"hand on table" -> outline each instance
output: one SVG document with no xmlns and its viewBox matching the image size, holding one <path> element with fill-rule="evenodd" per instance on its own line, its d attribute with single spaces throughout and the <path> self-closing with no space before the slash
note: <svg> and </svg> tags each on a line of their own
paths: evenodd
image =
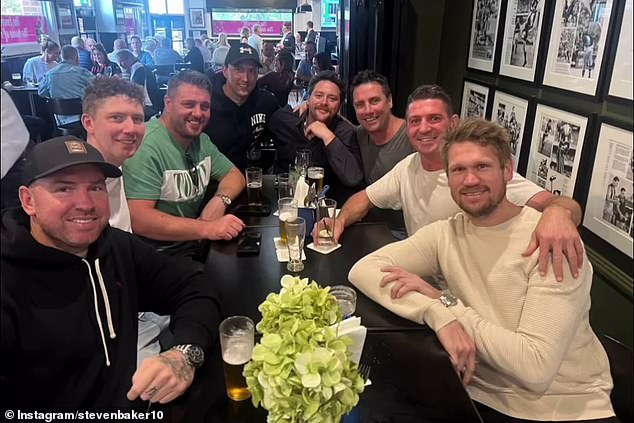
<svg viewBox="0 0 634 423">
<path fill-rule="evenodd" d="M 464 385 L 468 384 L 472 378 L 475 371 L 476 364 L 475 355 L 476 350 L 474 342 L 464 330 L 458 321 L 455 320 L 438 330 L 436 334 L 439 340 L 449 355 L 450 359 L 462 381 Z"/>
<path fill-rule="evenodd" d="M 178 351 L 168 350 L 156 356 L 145 359 L 132 377 L 132 386 L 127 394 L 127 398 L 132 401 L 139 397 L 145 401 L 158 402 L 163 404 L 173 400 L 184 393 L 187 388 L 191 385 L 194 375 L 194 369 L 188 365 L 184 354 Z"/>
<path fill-rule="evenodd" d="M 246 226 L 241 219 L 231 214 L 227 214 L 215 220 L 208 222 L 210 230 L 209 229 L 208 239 L 215 240 L 230 240 L 238 236 L 238 235 Z"/>
<path fill-rule="evenodd" d="M 538 266 L 540 275 L 544 276 L 548 270 L 552 250 L 553 270 L 557 281 L 563 281 L 564 255 L 566 258 L 573 277 L 578 277 L 580 267 L 583 265 L 583 245 L 578 231 L 574 223 L 570 218 L 568 212 L 562 207 L 551 206 L 545 209 L 532 235 L 529 245 L 522 255 L 526 257 L 531 255 L 539 248 Z"/>
<path fill-rule="evenodd" d="M 405 294 L 412 291 L 416 291 L 430 298 L 435 299 L 440 298 L 440 291 L 436 289 L 417 275 L 413 274 L 398 266 L 383 266 L 380 270 L 388 273 L 381 279 L 380 287 L 384 287 L 392 282 L 391 293 L 391 298 L 396 299 L 400 298 Z"/>
</svg>

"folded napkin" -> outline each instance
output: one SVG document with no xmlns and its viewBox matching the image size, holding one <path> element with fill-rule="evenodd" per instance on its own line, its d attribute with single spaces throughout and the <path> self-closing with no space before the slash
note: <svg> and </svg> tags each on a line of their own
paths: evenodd
<svg viewBox="0 0 634 423">
<path fill-rule="evenodd" d="M 326 248 L 314 245 L 314 242 L 312 242 L 306 246 L 308 248 L 319 253 L 324 254 L 328 254 L 336 250 L 341 247 L 341 244 L 337 244 L 337 245 Z"/>
<path fill-rule="evenodd" d="M 308 194 L 309 190 L 309 185 L 307 184 L 303 175 L 300 175 L 297 181 L 294 194 L 294 198 L 299 208 L 305 206 L 305 200 Z"/>
<path fill-rule="evenodd" d="M 351 360 L 359 365 L 359 363 L 362 353 L 365 340 L 367 333 L 367 328 L 361 325 L 361 319 L 358 317 L 350 317 L 337 324 L 330 326 L 337 331 L 339 336 L 347 336 L 351 338 L 353 342 L 348 348 L 348 349 L 351 354 Z"/>
</svg>

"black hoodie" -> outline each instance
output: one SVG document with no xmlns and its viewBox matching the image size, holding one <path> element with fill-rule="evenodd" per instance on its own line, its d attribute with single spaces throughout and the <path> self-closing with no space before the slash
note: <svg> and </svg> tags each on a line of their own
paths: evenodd
<svg viewBox="0 0 634 423">
<path fill-rule="evenodd" d="M 207 350 L 216 339 L 219 319 L 219 298 L 212 284 L 204 278 L 200 267 L 189 261 L 179 261 L 160 254 L 131 234 L 108 227 L 90 247 L 86 259 L 40 244 L 31 237 L 29 217 L 20 209 L 13 209 L 3 214 L 1 240 L 1 307 L 0 336 L 1 344 L 2 408 L 48 410 L 102 410 L 127 409 L 135 407 L 126 398 L 136 366 L 137 348 L 137 312 L 149 311 L 172 316 L 173 344 L 198 344 Z"/>
</svg>

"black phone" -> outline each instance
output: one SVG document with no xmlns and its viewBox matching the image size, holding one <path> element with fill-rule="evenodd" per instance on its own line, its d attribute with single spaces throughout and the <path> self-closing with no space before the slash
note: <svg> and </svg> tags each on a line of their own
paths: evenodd
<svg viewBox="0 0 634 423">
<path fill-rule="evenodd" d="M 238 244 L 236 254 L 238 256 L 245 256 L 258 255 L 260 250 L 261 238 L 261 232 L 246 231 L 241 233 L 238 240 Z"/>
<path fill-rule="evenodd" d="M 232 212 L 237 215 L 245 215 L 262 216 L 266 216 L 270 215 L 271 211 L 271 207 L 268 205 L 255 205 L 239 204 Z"/>
</svg>

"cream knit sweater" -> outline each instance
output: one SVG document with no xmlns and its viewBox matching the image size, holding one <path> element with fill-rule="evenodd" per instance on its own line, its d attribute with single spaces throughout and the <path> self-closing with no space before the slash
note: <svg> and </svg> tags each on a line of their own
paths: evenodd
<svg viewBox="0 0 634 423">
<path fill-rule="evenodd" d="M 578 279 L 573 279 L 566 264 L 564 282 L 557 282 L 551 269 L 544 278 L 539 275 L 537 264 L 538 252 L 527 258 L 521 256 L 541 215 L 538 211 L 525 206 L 519 215 L 502 224 L 492 227 L 479 227 L 472 225 L 464 214 L 423 227 L 408 239 L 388 245 L 365 257 L 353 266 L 349 275 L 350 281 L 369 297 L 400 316 L 431 327 L 436 331 L 452 321 L 457 319 L 475 343 L 477 364 L 475 376 L 467 388 L 472 398 L 503 413 L 517 418 L 539 420 L 577 420 L 602 418 L 614 415 L 610 400 L 612 384 L 607 356 L 589 324 L 590 292 L 592 277 L 592 266 L 585 260 Z M 444 274 L 451 291 L 459 298 L 458 305 L 449 308 L 417 292 L 412 292 L 395 301 L 390 298 L 390 285 L 380 289 L 379 284 L 383 274 L 379 269 L 387 265 L 396 265 L 418 275 Z"/>
</svg>

